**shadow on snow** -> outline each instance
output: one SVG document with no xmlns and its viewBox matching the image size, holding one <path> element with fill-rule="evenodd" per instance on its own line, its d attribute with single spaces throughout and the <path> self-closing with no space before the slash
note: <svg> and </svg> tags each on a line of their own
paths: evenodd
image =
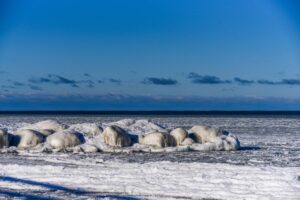
<svg viewBox="0 0 300 200">
<path fill-rule="evenodd" d="M 140 200 L 140 198 L 133 197 L 120 195 L 115 195 L 105 194 L 97 195 L 97 193 L 90 192 L 79 189 L 80 188 L 74 189 L 55 184 L 53 184 L 45 182 L 41 182 L 24 179 L 17 178 L 8 176 L 0 176 L 0 181 L 4 182 L 8 182 L 20 184 L 25 184 L 35 186 L 43 187 L 49 190 L 54 191 L 61 191 L 77 195 L 94 194 L 96 195 L 93 195 L 96 200 L 99 199 L 108 198 L 122 200 Z M 48 196 L 48 197 L 38 195 L 34 194 L 5 189 L 0 188 L 0 195 L 3 195 L 11 197 L 17 197 L 25 199 L 29 199 L 50 200 L 54 200 L 58 198 Z M 48 194 L 48 191 L 44 193 Z"/>
</svg>

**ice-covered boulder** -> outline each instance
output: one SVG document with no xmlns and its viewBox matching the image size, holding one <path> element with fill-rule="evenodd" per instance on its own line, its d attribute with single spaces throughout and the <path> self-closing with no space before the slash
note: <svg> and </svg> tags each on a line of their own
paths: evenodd
<svg viewBox="0 0 300 200">
<path fill-rule="evenodd" d="M 240 148 L 240 143 L 238 139 L 235 135 L 231 134 L 229 134 L 229 135 L 225 137 L 224 145 L 224 149 L 228 151 L 233 150 L 239 150 Z"/>
<path fill-rule="evenodd" d="M 147 132 L 164 132 L 167 130 L 160 125 L 155 123 L 150 120 L 142 119 L 139 120 L 135 120 L 137 121 L 132 125 L 132 127 L 134 130 L 134 131 L 146 133 Z"/>
<path fill-rule="evenodd" d="M 86 132 L 85 132 L 87 136 L 92 137 L 98 136 L 99 135 L 103 133 L 103 128 L 99 126 L 98 126 L 95 124 L 94 124 L 90 126 L 89 129 L 88 128 Z"/>
<path fill-rule="evenodd" d="M 73 147 L 81 144 L 85 141 L 84 140 L 81 134 L 75 131 L 69 130 L 62 130 L 64 131 L 59 131 L 47 137 L 46 143 L 52 147 L 53 148 L 58 149 L 62 149 L 70 147 Z"/>
<path fill-rule="evenodd" d="M 176 146 L 176 142 L 174 138 L 168 133 L 162 132 L 152 132 L 145 135 L 140 135 L 138 139 L 139 144 L 140 144 L 157 147 L 160 148 L 168 147 L 172 146 Z"/>
<path fill-rule="evenodd" d="M 94 123 L 81 123 L 77 124 L 72 124 L 69 128 L 69 130 L 73 130 L 82 133 L 89 138 L 91 138 L 102 134 L 103 130 L 102 127 Z"/>
<path fill-rule="evenodd" d="M 33 127 L 34 127 L 39 130 L 53 130 L 54 132 L 61 131 L 62 131 L 68 128 L 69 126 L 59 122 L 55 120 L 45 120 L 43 121 L 38 122 L 34 124 L 33 123 Z"/>
<path fill-rule="evenodd" d="M 114 122 L 110 125 L 115 125 L 121 127 L 127 127 L 132 125 L 136 122 L 135 121 L 134 119 L 123 119 L 116 122 Z"/>
<path fill-rule="evenodd" d="M 185 138 L 181 144 L 181 145 L 188 146 L 193 144 L 194 142 L 195 141 L 191 138 L 187 137 L 188 138 Z"/>
<path fill-rule="evenodd" d="M 26 129 L 24 130 L 20 130 L 15 137 L 19 137 L 19 141 L 17 145 L 19 149 L 20 148 L 25 148 L 34 147 L 39 144 L 44 142 L 45 141 L 45 137 L 40 133 L 34 130 Z"/>
<path fill-rule="evenodd" d="M 83 132 L 89 137 L 94 137 L 100 135 L 102 132 L 103 134 L 103 130 L 102 127 L 99 126 L 95 124 L 89 124 L 91 125 L 87 126 L 83 129 Z"/>
<path fill-rule="evenodd" d="M 109 126 L 115 125 L 116 126 L 120 127 L 129 132 L 132 132 L 139 135 L 147 132 L 156 131 L 160 132 L 165 131 L 165 129 L 159 125 L 155 123 L 150 120 L 142 119 L 137 120 L 131 119 L 123 119 L 116 122 L 112 122 L 107 124 Z"/>
<path fill-rule="evenodd" d="M 191 134 L 194 138 L 196 142 L 203 144 L 206 144 L 205 149 L 212 150 L 222 151 L 223 150 L 229 151 L 232 150 L 236 150 L 240 149 L 240 143 L 237 137 L 230 133 L 226 131 L 207 126 L 195 126 L 190 129 Z"/>
<path fill-rule="evenodd" d="M 54 133 L 55 131 L 51 129 L 40 129 L 37 131 L 46 137 Z"/>
<path fill-rule="evenodd" d="M 130 146 L 132 142 L 130 137 L 128 133 L 123 129 L 117 126 L 112 125 L 114 126 L 109 126 L 104 129 L 103 135 L 104 143 L 111 146 L 116 147 L 125 147 Z"/>
<path fill-rule="evenodd" d="M 240 145 L 239 141 L 234 135 L 230 134 L 228 136 L 224 135 L 221 136 L 216 138 L 214 142 L 208 142 L 201 144 L 195 144 L 190 146 L 190 149 L 198 151 L 227 151 L 238 150 L 240 149 Z"/>
<path fill-rule="evenodd" d="M 88 144 L 84 145 L 81 147 L 83 151 L 83 152 L 88 153 L 94 153 L 99 151 L 99 149 L 94 145 L 93 145 Z"/>
<path fill-rule="evenodd" d="M 0 148 L 7 147 L 9 146 L 9 139 L 8 134 L 6 129 L 0 129 Z"/>
<path fill-rule="evenodd" d="M 170 133 L 171 136 L 175 139 L 176 143 L 177 146 L 182 145 L 183 141 L 188 137 L 188 134 L 186 130 L 182 128 L 175 128 L 177 129 L 173 129 Z"/>
<path fill-rule="evenodd" d="M 193 140 L 194 138 L 195 142 L 199 143 L 214 142 L 219 136 L 223 135 L 223 133 L 221 129 L 217 129 L 209 126 L 205 126 L 197 125 L 198 126 L 193 126 L 190 130 L 190 131 L 193 136 Z"/>
</svg>

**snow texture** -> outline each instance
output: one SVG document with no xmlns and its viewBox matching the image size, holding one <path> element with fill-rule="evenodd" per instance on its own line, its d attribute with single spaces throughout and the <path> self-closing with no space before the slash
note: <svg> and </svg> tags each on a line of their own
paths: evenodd
<svg viewBox="0 0 300 200">
<path fill-rule="evenodd" d="M 44 142 L 33 148 L 18 149 L 14 146 L 2 148 L 0 156 L 0 199 L 129 199 L 256 199 L 299 199 L 300 193 L 300 131 L 300 117 L 204 117 L 164 117 L 154 116 L 147 120 L 136 117 L 124 120 L 120 117 L 112 116 L 53 116 L 0 116 L 0 129 L 8 129 L 7 139 L 11 135 L 15 135 L 19 129 L 42 120 L 52 119 L 70 125 L 69 131 L 75 131 L 84 137 L 85 142 L 73 147 L 69 147 L 62 151 L 55 151 Z M 192 142 L 192 132 L 189 131 L 189 137 L 184 140 L 182 145 L 172 147 L 158 148 L 137 143 L 137 137 L 152 132 L 160 132 L 167 134 L 179 126 L 188 131 L 197 124 L 203 124 L 217 129 L 226 130 L 231 133 L 223 133 L 214 139 L 214 142 L 198 143 L 183 145 L 187 141 Z M 132 146 L 119 148 L 109 146 L 104 143 L 102 133 L 91 136 L 87 133 L 91 126 L 105 127 L 116 125 L 127 131 L 133 142 Z M 209 151 L 220 149 L 235 149 L 239 146 L 239 151 Z M 6 137 L 6 133 L 1 132 L 0 136 Z M 236 136 L 240 138 L 241 144 L 237 140 Z"/>
</svg>

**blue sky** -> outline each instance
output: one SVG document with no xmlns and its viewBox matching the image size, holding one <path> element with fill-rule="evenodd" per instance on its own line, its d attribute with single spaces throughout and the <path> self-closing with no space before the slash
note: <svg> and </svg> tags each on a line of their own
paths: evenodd
<svg viewBox="0 0 300 200">
<path fill-rule="evenodd" d="M 300 2 L 295 0 L 247 0 L 178 1 L 154 0 L 150 1 L 114 0 L 107 1 L 77 0 L 1 0 L 0 5 L 0 110 L 53 110 L 57 109 L 96 110 L 155 110 L 159 109 L 178 110 L 300 110 Z"/>
</svg>

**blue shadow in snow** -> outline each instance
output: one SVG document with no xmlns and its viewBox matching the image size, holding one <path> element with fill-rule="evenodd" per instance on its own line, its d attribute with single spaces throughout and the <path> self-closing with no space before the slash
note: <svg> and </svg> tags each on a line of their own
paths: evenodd
<svg viewBox="0 0 300 200">
<path fill-rule="evenodd" d="M 79 189 L 73 189 L 62 186 L 55 184 L 40 182 L 29 180 L 23 179 L 7 176 L 0 176 L 0 181 L 7 182 L 17 183 L 26 184 L 30 185 L 43 187 L 54 191 L 61 191 L 74 194 L 76 195 L 93 194 L 92 192 L 87 192 L 83 190 Z M 19 197 L 28 200 L 34 199 L 35 200 L 55 200 L 55 198 L 49 197 L 44 197 L 27 193 L 21 192 L 12 191 L 0 188 L 0 194 L 1 194 L 12 197 Z M 134 197 L 119 195 L 108 195 L 110 194 L 104 195 L 105 194 L 97 195 L 97 193 L 95 193 L 95 197 L 94 197 L 96 200 L 106 198 L 111 198 L 121 200 L 142 200 L 139 198 Z"/>
</svg>

